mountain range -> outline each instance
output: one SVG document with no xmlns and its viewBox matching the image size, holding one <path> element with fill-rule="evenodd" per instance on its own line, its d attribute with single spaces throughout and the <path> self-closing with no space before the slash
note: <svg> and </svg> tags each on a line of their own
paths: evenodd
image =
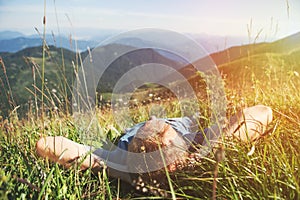
<svg viewBox="0 0 300 200">
<path fill-rule="evenodd" d="M 36 46 L 23 49 L 16 52 L 0 52 L 1 59 L 0 84 L 1 89 L 0 92 L 0 115 L 7 116 L 12 107 L 12 102 L 20 106 L 19 111 L 24 113 L 32 108 L 36 98 L 40 98 L 42 63 L 42 46 Z M 262 73 L 258 70 L 276 61 L 287 63 L 291 68 L 285 70 L 291 70 L 300 71 L 300 32 L 283 39 L 268 43 L 267 42 L 261 43 L 238 46 L 234 46 L 219 52 L 211 53 L 209 56 L 216 64 L 222 74 L 237 81 L 242 71 L 244 72 L 249 66 L 256 70 L 258 75 Z M 72 84 L 74 84 L 75 76 L 81 61 L 89 54 L 88 50 L 77 53 L 71 50 L 49 45 L 49 47 L 46 51 L 45 64 L 45 80 L 47 101 L 51 104 L 70 100 Z M 158 63 L 173 67 L 185 76 L 195 78 L 195 70 L 192 65 L 183 62 L 163 52 L 158 51 L 154 49 L 145 49 L 145 50 L 129 53 L 120 57 L 114 62 L 109 67 L 105 72 L 99 84 L 99 92 L 111 92 L 114 86 L 124 73 L 136 66 L 152 62 Z M 15 37 L 19 38 L 23 36 L 18 33 L 1 32 L 0 37 L 4 38 Z M 105 49 L 125 48 L 126 44 L 112 44 Z M 200 62 L 207 58 L 203 58 L 194 62 Z"/>
<path fill-rule="evenodd" d="M 116 35 L 123 31 L 114 31 L 102 30 L 104 31 L 99 31 L 99 33 L 88 39 L 77 39 L 70 34 L 68 35 L 46 34 L 46 41 L 48 45 L 52 45 L 57 47 L 61 47 L 73 51 L 86 51 L 87 47 L 92 48 L 96 47 L 98 44 L 108 38 Z M 41 33 L 30 35 L 26 35 L 22 33 L 15 31 L 0 31 L 0 52 L 9 52 L 13 53 L 29 47 L 34 47 L 42 45 L 43 41 L 43 37 Z M 220 51 L 233 46 L 241 45 L 247 41 L 247 38 L 241 37 L 231 37 L 213 36 L 205 34 L 191 34 L 187 33 L 186 36 L 194 40 L 199 44 L 209 53 Z M 125 41 L 121 41 L 122 44 Z M 133 41 L 129 42 L 133 44 Z M 138 46 L 141 43 L 137 43 Z"/>
<path fill-rule="evenodd" d="M 43 36 L 38 34 L 34 35 L 25 35 L 19 32 L 9 31 L 2 31 L 4 32 L 0 32 L 0 52 L 9 52 L 13 53 L 30 47 L 34 47 L 41 46 L 43 43 Z M 48 45 L 52 45 L 74 51 L 84 51 L 89 47 L 94 47 L 99 43 L 98 41 L 90 40 L 76 40 L 70 36 L 57 36 L 53 34 L 47 34 L 45 38 L 46 41 Z M 99 38 L 104 40 L 105 36 L 104 35 L 103 38 Z"/>
</svg>

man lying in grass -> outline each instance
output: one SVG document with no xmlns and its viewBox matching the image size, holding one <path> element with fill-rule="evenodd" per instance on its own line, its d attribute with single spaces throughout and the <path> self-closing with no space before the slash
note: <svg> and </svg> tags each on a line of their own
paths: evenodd
<svg viewBox="0 0 300 200">
<path fill-rule="evenodd" d="M 124 136 L 119 139 L 118 148 L 112 151 L 108 151 L 101 148 L 96 149 L 85 145 L 79 144 L 61 136 L 49 137 L 42 137 L 37 143 L 36 147 L 38 155 L 44 158 L 47 158 L 64 166 L 68 167 L 80 159 L 81 169 L 91 168 L 96 172 L 101 170 L 103 166 L 108 166 L 108 172 L 110 176 L 119 178 L 134 185 L 145 185 L 145 183 L 157 183 L 161 178 L 162 173 L 167 172 L 175 172 L 189 166 L 195 161 L 195 157 L 200 151 L 207 138 L 211 138 L 210 134 L 220 135 L 219 140 L 223 137 L 235 138 L 243 142 L 251 142 L 261 137 L 265 133 L 267 125 L 272 121 L 272 112 L 271 108 L 261 105 L 251 107 L 246 108 L 231 117 L 225 127 L 221 128 L 215 125 L 205 129 L 203 132 L 199 131 L 195 133 L 191 132 L 192 120 L 187 117 L 181 118 L 159 119 L 153 117 L 148 121 L 138 124 L 127 130 Z"/>
</svg>

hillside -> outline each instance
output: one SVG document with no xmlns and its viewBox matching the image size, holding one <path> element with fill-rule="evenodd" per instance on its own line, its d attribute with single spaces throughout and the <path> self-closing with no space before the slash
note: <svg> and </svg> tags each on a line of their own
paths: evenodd
<svg viewBox="0 0 300 200">
<path fill-rule="evenodd" d="M 11 98 L 8 98 L 9 89 L 6 80 L 6 76 L 7 74 L 14 100 L 16 105 L 22 105 L 19 109 L 20 114 L 34 106 L 33 103 L 35 97 L 40 98 L 42 64 L 42 47 L 31 47 L 15 53 L 2 53 L 0 54 L 5 65 L 6 75 L 2 69 L 0 76 L 3 83 L 0 95 L 2 104 L 0 106 L 1 113 L 0 114 L 6 116 L 8 113 Z M 60 101 L 68 102 L 71 98 L 72 86 L 75 80 L 75 68 L 77 71 L 80 66 L 80 60 L 84 60 L 88 52 L 83 52 L 79 55 L 71 51 L 50 46 L 46 51 L 45 66 L 45 76 L 46 92 L 47 100 L 49 105 L 55 105 Z M 151 62 L 155 62 L 176 67 L 178 63 L 169 59 L 152 49 L 144 49 L 123 55 L 112 63 L 104 73 L 98 85 L 98 92 L 111 92 L 116 83 L 124 73 L 136 66 Z M 114 53 L 112 49 L 119 48 L 126 48 L 126 46 L 121 44 L 111 44 L 111 45 L 103 47 L 108 52 Z"/>
<path fill-rule="evenodd" d="M 254 75 L 258 80 L 262 80 L 269 76 L 274 75 L 275 72 L 279 73 L 284 72 L 300 72 L 300 33 L 296 34 L 271 43 L 263 43 L 245 46 L 238 47 L 234 47 L 225 51 L 210 55 L 217 65 L 220 71 L 223 75 L 227 77 L 227 81 L 237 81 L 243 79 L 249 86 Z M 268 71 L 270 74 L 261 73 L 264 71 Z"/>
<path fill-rule="evenodd" d="M 284 54 L 288 54 L 293 52 L 294 51 L 299 51 L 300 47 L 300 33 L 298 33 L 282 39 L 281 39 L 271 43 L 261 43 L 245 45 L 241 46 L 237 46 L 229 48 L 223 51 L 218 52 L 211 54 L 211 57 L 218 66 L 219 66 L 223 64 L 231 62 L 235 60 L 249 56 L 261 54 L 271 53 Z"/>
<path fill-rule="evenodd" d="M 300 33 L 297 33 L 288 37 L 269 43 L 262 43 L 231 47 L 223 51 L 217 52 L 210 55 L 210 59 L 212 59 L 227 82 L 236 82 L 243 81 L 249 85 L 251 85 L 251 76 L 254 75 L 260 79 L 264 78 L 265 74 L 260 73 L 266 69 L 275 70 L 270 68 L 277 68 L 281 66 L 285 66 L 282 70 L 287 71 L 291 71 L 295 70 L 300 72 Z M 199 66 L 203 65 L 206 61 L 207 57 L 206 57 L 195 61 L 195 62 L 181 69 L 180 72 L 187 77 L 191 77 L 192 81 L 199 77 L 194 75 L 196 71 L 194 65 Z"/>
<path fill-rule="evenodd" d="M 7 76 L 11 89 L 15 104 L 21 106 L 19 109 L 20 113 L 29 109 L 33 106 L 33 101 L 35 97 L 39 100 L 42 81 L 41 83 L 42 63 L 42 47 L 31 47 L 15 53 L 0 53 L 4 64 L 2 68 L 3 70 L 5 65 L 6 75 L 1 69 L 0 77 L 3 83 L 0 96 L 2 104 L 0 105 L 1 115 L 6 116 L 10 106 L 8 104 L 7 96 L 9 92 L 9 88 L 6 79 Z M 61 49 L 51 46 L 45 51 L 45 83 L 47 87 L 46 95 L 49 95 L 54 88 L 58 93 L 58 98 L 62 98 L 59 96 L 65 92 L 62 91 L 68 91 L 65 84 L 65 79 L 69 85 L 73 79 L 72 61 L 75 61 L 76 57 L 75 53 L 65 49 Z M 63 52 L 63 59 L 62 60 L 62 54 Z M 62 63 L 64 60 L 64 66 Z"/>
<path fill-rule="evenodd" d="M 230 80 L 240 84 L 246 84 L 251 85 L 251 78 L 253 75 L 260 79 L 265 78 L 265 74 L 261 74 L 261 70 L 268 69 L 272 71 L 272 66 L 278 68 L 284 62 L 284 69 L 279 70 L 300 72 L 300 33 L 296 34 L 271 43 L 261 43 L 232 47 L 226 50 L 209 55 L 217 65 L 220 71 L 230 86 Z M 17 105 L 21 105 L 20 110 L 27 110 L 31 107 L 35 98 L 40 98 L 41 79 L 42 53 L 42 47 L 31 47 L 15 53 L 2 53 L 0 54 L 5 65 L 6 74 L 10 83 L 13 99 Z M 51 46 L 46 52 L 45 73 L 46 87 L 47 85 L 46 96 L 54 97 L 46 100 L 51 104 L 56 104 L 56 101 L 69 101 L 74 81 L 74 69 L 80 66 L 80 62 L 79 55 L 71 51 Z M 111 92 L 114 86 L 124 73 L 136 66 L 152 62 L 158 63 L 173 67 L 189 79 L 192 85 L 197 85 L 199 81 L 199 76 L 195 76 L 195 70 L 191 64 L 183 68 L 182 63 L 176 59 L 172 60 L 172 56 L 165 56 L 166 53 L 151 49 L 142 50 L 131 52 L 114 61 L 108 69 L 104 73 L 98 85 L 98 92 L 104 93 Z M 9 101 L 12 100 L 3 70 L 1 70 L 1 86 L 0 95 L 1 103 L 0 108 L 1 112 L 0 115 L 6 116 L 10 110 Z M 125 44 L 114 44 L 105 48 L 108 52 L 112 49 L 117 48 L 123 48 Z M 81 59 L 86 58 L 87 52 L 80 53 Z M 243 78 L 244 83 L 238 83 L 241 78 Z M 204 61 L 200 59 L 194 63 Z M 166 92 L 165 95 L 173 96 Z"/>
</svg>

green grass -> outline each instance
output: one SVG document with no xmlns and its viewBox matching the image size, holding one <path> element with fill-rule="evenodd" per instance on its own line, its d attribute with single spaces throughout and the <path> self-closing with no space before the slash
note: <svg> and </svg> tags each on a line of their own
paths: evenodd
<svg viewBox="0 0 300 200">
<path fill-rule="evenodd" d="M 300 199 L 300 193 L 300 96 L 299 92 L 300 82 L 300 60 L 297 51 L 287 54 L 261 53 L 240 58 L 219 67 L 225 76 L 225 84 L 228 103 L 227 115 L 232 115 L 235 111 L 247 106 L 262 104 L 270 106 L 274 113 L 274 120 L 270 126 L 269 134 L 252 144 L 247 144 L 236 141 L 224 141 L 225 159 L 218 164 L 218 172 L 216 193 L 218 199 Z M 135 198 L 139 199 L 160 198 L 138 193 L 131 187 L 117 179 L 108 178 L 106 170 L 94 175 L 91 170 L 79 171 L 79 166 L 75 166 L 70 169 L 65 169 L 58 165 L 38 157 L 35 152 L 35 143 L 43 135 L 61 135 L 67 137 L 77 142 L 84 142 L 80 136 L 81 130 L 79 126 L 69 114 L 53 111 L 46 112 L 43 119 L 36 116 L 35 112 L 29 110 L 25 118 L 18 119 L 18 109 L 10 112 L 9 118 L 0 118 L 0 197 L 8 199 L 114 199 L 118 198 L 127 199 Z M 195 164 L 195 169 L 171 173 L 166 177 L 173 190 L 165 191 L 174 197 L 188 199 L 211 199 L 213 191 L 214 172 L 216 163 L 213 155 L 208 155 Z M 112 141 L 120 136 L 109 129 L 111 125 L 122 131 L 115 122 L 109 109 L 98 110 L 100 125 L 104 134 L 109 134 Z M 154 104 L 149 104 L 144 106 L 133 109 L 131 114 L 136 122 L 148 119 L 150 110 Z M 176 101 L 154 103 L 164 106 L 173 117 L 181 113 Z M 46 70 L 53 67 L 50 63 L 45 62 Z M 50 92 L 44 100 L 52 99 Z M 253 155 L 247 154 L 255 147 Z M 109 98 L 110 94 L 105 94 L 104 98 Z M 45 84 L 45 92 L 49 89 Z M 206 121 L 206 125 L 210 123 Z"/>
</svg>

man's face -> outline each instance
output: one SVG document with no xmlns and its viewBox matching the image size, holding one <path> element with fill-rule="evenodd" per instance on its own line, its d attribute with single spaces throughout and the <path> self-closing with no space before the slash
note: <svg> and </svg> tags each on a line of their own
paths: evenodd
<svg viewBox="0 0 300 200">
<path fill-rule="evenodd" d="M 178 133 L 168 124 L 164 122 L 164 120 L 155 119 L 151 119 L 151 120 L 145 122 L 145 125 L 142 127 L 140 129 L 135 137 L 142 139 L 148 140 L 148 139 L 154 142 L 159 142 L 161 146 L 166 146 L 170 145 L 175 138 L 178 137 Z"/>
<path fill-rule="evenodd" d="M 163 157 L 167 165 L 169 171 L 175 171 L 177 167 L 177 163 L 183 160 L 187 157 L 187 145 L 184 139 L 179 133 L 163 120 L 156 119 L 152 119 L 145 122 L 145 125 L 141 127 L 131 142 L 128 146 L 128 151 L 136 153 L 141 153 L 146 157 L 139 162 L 135 162 L 139 165 L 143 165 L 147 166 L 151 163 L 152 166 L 155 165 L 161 166 L 163 169 L 164 163 L 163 165 L 162 157 Z"/>
</svg>

